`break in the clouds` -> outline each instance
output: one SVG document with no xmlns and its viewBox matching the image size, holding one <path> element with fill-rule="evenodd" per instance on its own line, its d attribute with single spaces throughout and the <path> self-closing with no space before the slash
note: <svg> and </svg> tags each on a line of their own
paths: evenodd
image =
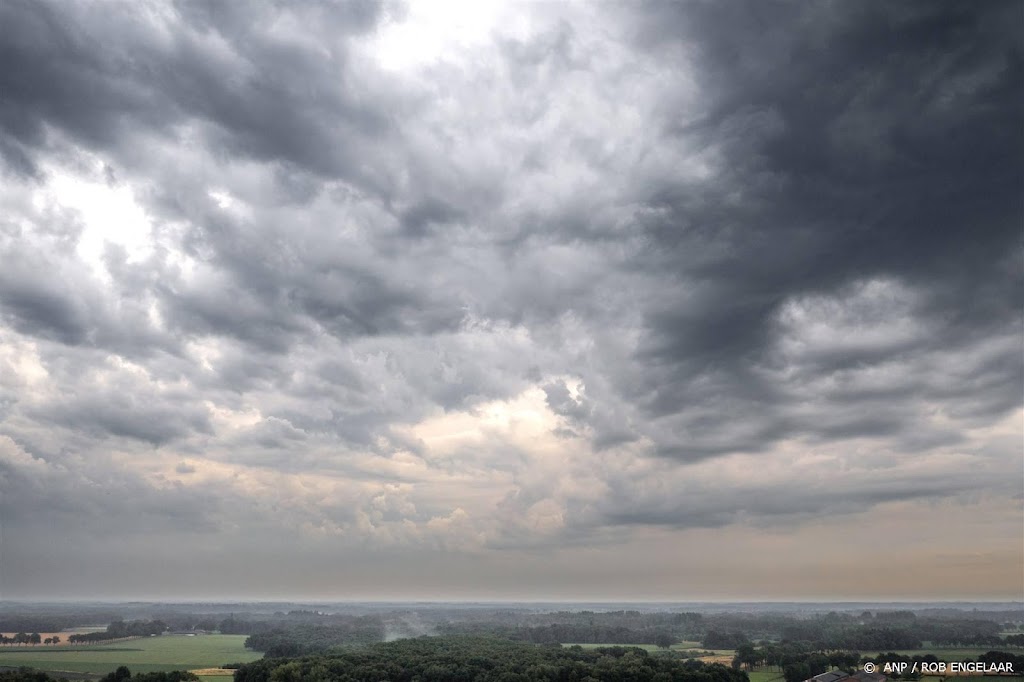
<svg viewBox="0 0 1024 682">
<path fill-rule="evenodd" d="M 242 596 L 618 598 L 1020 597 L 1024 553 L 1022 189 L 1024 185 L 1024 15 L 1016 2 L 377 3 L 15 2 L 0 3 L 0 523 L 2 596 Z"/>
</svg>

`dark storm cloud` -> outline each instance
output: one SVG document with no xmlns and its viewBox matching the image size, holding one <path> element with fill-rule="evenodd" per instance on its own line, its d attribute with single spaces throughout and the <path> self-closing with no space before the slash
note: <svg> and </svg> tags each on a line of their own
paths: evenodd
<svg viewBox="0 0 1024 682">
<path fill-rule="evenodd" d="M 1022 56 L 1014 3 L 991 3 L 977 8 L 956 3 L 832 5 L 705 3 L 675 20 L 659 22 L 696 41 L 702 92 L 712 95 L 707 121 L 699 121 L 678 134 L 698 134 L 724 151 L 727 184 L 718 186 L 716 194 L 742 193 L 738 207 L 719 199 L 710 211 L 686 211 L 687 188 L 675 188 L 681 196 L 664 196 L 672 217 L 653 231 L 663 249 L 690 245 L 688 225 L 712 230 L 730 243 L 728 256 L 696 270 L 720 286 L 736 287 L 727 297 L 738 302 L 711 321 L 714 331 L 692 340 L 664 322 L 658 325 L 697 351 L 719 347 L 721 337 L 758 338 L 739 329 L 759 330 L 777 301 L 789 293 L 831 289 L 854 278 L 895 274 L 940 287 L 949 299 L 946 309 L 966 317 L 975 288 L 1003 286 L 1003 315 L 1019 307 L 1019 281 L 999 273 L 999 265 L 1019 235 L 1024 134 L 1020 131 Z"/>
<path fill-rule="evenodd" d="M 931 327 L 930 338 L 916 340 L 914 348 L 884 350 L 875 357 L 837 352 L 821 373 L 875 361 L 899 351 L 912 356 L 925 347 L 963 348 L 1016 319 L 1023 300 L 1020 268 L 1007 265 L 1019 247 L 1024 148 L 1021 114 L 1022 61 L 1019 8 L 1013 3 L 818 4 L 734 3 L 661 4 L 653 13 L 638 13 L 637 44 L 667 58 L 693 48 L 704 106 L 699 115 L 664 121 L 665 145 L 693 139 L 718 151 L 720 172 L 707 182 L 654 187 L 645 201 L 657 218 L 646 225 L 667 278 L 698 292 L 689 305 L 648 309 L 642 362 L 661 369 L 640 397 L 649 415 L 676 413 L 695 391 L 722 407 L 731 419 L 747 420 L 787 399 L 778 384 L 762 381 L 750 370 L 767 361 L 772 322 L 786 300 L 814 293 L 834 293 L 859 280 L 891 276 L 920 288 Z M 819 432 L 824 437 L 888 431 L 897 425 L 881 414 Z M 813 423 L 780 419 L 755 435 L 762 447 L 787 434 L 817 430 Z M 1003 357 L 1012 365 L 1000 391 L 1021 385 L 1020 363 Z M 749 449 L 753 443 L 725 439 L 721 449 Z M 700 456 L 701 449 L 682 446 L 678 454 Z M 880 403 L 864 400 L 867 410 Z"/>
<path fill-rule="evenodd" d="M 94 12 L 83 6 L 50 6 L 42 3 L 18 2 L 5 4 L 0 19 L 6 27 L 0 53 L 6 66 L 0 87 L 7 93 L 0 117 L 4 134 L 22 145 L 44 145 L 44 124 L 55 126 L 90 144 L 108 148 L 124 144 L 134 129 L 164 130 L 193 118 L 212 124 L 208 141 L 232 154 L 294 164 L 327 175 L 357 175 L 356 158 L 364 135 L 381 134 L 388 126 L 380 111 L 366 108 L 349 97 L 336 83 L 344 78 L 344 37 L 371 29 L 378 14 L 373 2 L 295 4 L 290 15 L 298 26 L 313 26 L 337 36 L 339 49 L 326 57 L 302 44 L 300 35 L 279 38 L 268 31 L 275 19 L 288 17 L 270 2 L 247 6 L 244 10 L 207 3 L 125 7 L 109 12 Z M 168 14 L 180 16 L 180 23 L 170 20 L 171 33 L 160 30 Z M 217 48 L 230 45 L 230 54 Z"/>
</svg>

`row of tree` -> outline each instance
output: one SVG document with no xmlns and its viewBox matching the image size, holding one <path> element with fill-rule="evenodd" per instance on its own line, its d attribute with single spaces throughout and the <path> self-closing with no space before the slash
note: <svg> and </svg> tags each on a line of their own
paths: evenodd
<svg viewBox="0 0 1024 682">
<path fill-rule="evenodd" d="M 58 636 L 48 637 L 44 639 L 38 632 L 29 633 L 23 632 L 19 632 L 9 637 L 0 633 L 0 644 L 7 645 L 49 644 L 59 644 L 62 639 Z"/>
<path fill-rule="evenodd" d="M 102 678 L 98 682 L 199 682 L 200 678 L 195 674 L 185 671 L 156 672 L 132 674 L 127 667 L 122 666 Z M 14 670 L 0 670 L 0 682 L 67 682 L 66 677 L 54 678 L 41 671 L 26 667 L 21 667 Z"/>
<path fill-rule="evenodd" d="M 738 645 L 732 666 L 750 671 L 765 667 L 774 667 L 783 671 L 787 666 L 802 664 L 815 671 L 799 679 L 805 679 L 832 668 L 837 668 L 849 672 L 853 671 L 861 661 L 859 652 L 841 650 L 823 651 L 807 647 L 803 644 L 790 642 L 776 643 L 764 642 L 759 646 L 746 642 Z"/>
</svg>

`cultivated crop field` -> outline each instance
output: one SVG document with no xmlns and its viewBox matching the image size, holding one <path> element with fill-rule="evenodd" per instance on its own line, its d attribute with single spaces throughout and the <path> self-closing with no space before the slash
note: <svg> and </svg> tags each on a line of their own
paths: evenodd
<svg viewBox="0 0 1024 682">
<path fill-rule="evenodd" d="M 155 637 L 145 637 L 116 643 L 50 647 L 0 648 L 0 666 L 26 666 L 50 672 L 62 671 L 105 674 L 123 664 L 133 672 L 149 672 L 216 668 L 224 664 L 239 662 L 243 663 L 259 659 L 262 654 L 244 649 L 245 635 L 166 635 Z"/>
</svg>

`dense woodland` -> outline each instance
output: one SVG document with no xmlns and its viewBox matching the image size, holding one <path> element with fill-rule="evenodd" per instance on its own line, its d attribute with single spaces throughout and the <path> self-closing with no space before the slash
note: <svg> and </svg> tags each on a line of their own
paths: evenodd
<svg viewBox="0 0 1024 682">
<path fill-rule="evenodd" d="M 650 654 L 642 649 L 625 647 L 586 649 L 578 647 L 542 646 L 502 639 L 459 636 L 410 638 L 408 639 L 330 654 L 293 659 L 266 659 L 242 666 L 235 674 L 235 682 L 344 682 L 388 680 L 399 682 L 418 680 L 442 682 L 528 682 L 537 681 L 566 682 L 628 681 L 679 682 L 749 682 L 745 672 L 717 664 L 708 665 Z"/>
<path fill-rule="evenodd" d="M 268 657 L 296 656 L 323 651 L 339 645 L 354 646 L 382 642 L 385 638 L 385 629 L 380 619 L 366 616 L 361 616 L 323 624 L 295 623 L 285 627 L 281 626 L 251 635 L 247 638 L 245 646 L 250 649 L 262 652 Z"/>
<path fill-rule="evenodd" d="M 1018 628 L 1021 621 L 997 622 L 971 613 L 918 615 L 909 611 L 846 613 L 831 612 L 801 617 L 769 613 L 757 614 L 713 614 L 627 611 L 531 612 L 505 610 L 475 611 L 464 618 L 424 611 L 395 611 L 363 616 L 328 615 L 310 612 L 265 620 L 232 619 L 233 632 L 253 632 L 246 645 L 269 656 L 293 656 L 324 651 L 336 646 L 357 645 L 394 638 L 431 634 L 493 637 L 540 644 L 564 643 L 652 645 L 667 647 L 680 642 L 696 642 L 700 650 L 738 649 L 763 642 L 775 644 L 777 650 L 785 652 L 874 652 L 919 649 L 925 642 L 938 647 L 958 646 L 1012 648 L 1024 645 L 1024 635 L 1001 636 L 1002 629 Z"/>
</svg>

